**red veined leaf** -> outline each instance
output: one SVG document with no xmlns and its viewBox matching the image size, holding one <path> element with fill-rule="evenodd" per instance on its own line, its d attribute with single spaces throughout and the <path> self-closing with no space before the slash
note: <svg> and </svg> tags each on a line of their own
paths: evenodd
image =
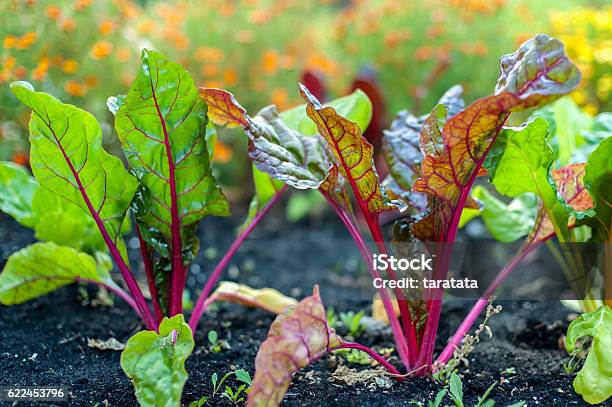
<svg viewBox="0 0 612 407">
<path fill-rule="evenodd" d="M 272 324 L 269 331 L 267 339 L 262 343 L 255 360 L 255 374 L 252 386 L 248 396 L 248 405 L 260 407 L 265 406 L 276 406 L 280 404 L 291 382 L 292 375 L 299 370 L 327 353 L 335 346 L 339 346 L 342 342 L 333 329 L 329 327 L 326 316 L 326 312 L 319 295 L 318 286 L 314 286 L 313 295 L 302 300 L 293 308 L 278 316 Z"/>
<path fill-rule="evenodd" d="M 420 138 L 421 128 L 425 126 L 431 126 L 430 120 L 435 120 L 435 115 L 425 115 L 418 117 L 412 114 L 406 109 L 397 114 L 389 129 L 384 130 L 383 145 L 383 154 L 389 168 L 390 173 L 383 183 L 390 197 L 392 192 L 401 198 L 418 213 L 424 212 L 427 208 L 427 198 L 425 194 L 411 191 L 412 185 L 420 175 L 420 168 L 423 157 L 421 150 L 429 152 L 432 147 L 435 152 L 436 144 L 442 144 L 440 131 L 435 135 L 435 139 Z M 455 85 L 445 92 L 437 104 L 446 106 L 450 118 L 463 109 L 464 105 L 462 94 L 463 90 L 461 86 Z"/>
<path fill-rule="evenodd" d="M 242 125 L 249 139 L 248 155 L 259 170 L 298 189 L 316 189 L 320 186 L 331 166 L 317 137 L 307 137 L 294 130 L 290 129 L 281 119 L 275 106 L 271 105 L 263 109 L 254 117 L 250 117 L 245 110 L 229 92 L 217 89 L 200 88 L 200 95 L 209 105 L 209 114 L 216 125 Z"/>
<path fill-rule="evenodd" d="M 213 123 L 220 126 L 234 127 L 241 126 L 248 126 L 247 115 L 246 109 L 242 107 L 231 93 L 224 90 L 213 88 L 201 88 L 199 90 L 200 97 L 205 101 L 208 107 L 208 116 Z"/>
<path fill-rule="evenodd" d="M 380 212 L 401 209 L 401 204 L 395 204 L 388 199 L 380 185 L 379 178 L 373 163 L 373 147 L 362 135 L 361 130 L 357 124 L 348 120 L 337 114 L 336 110 L 331 107 L 323 107 L 319 102 L 304 86 L 300 85 L 301 94 L 307 102 L 307 114 L 316 124 L 319 132 L 326 142 L 328 147 L 338 166 L 340 175 L 347 180 L 357 199 L 364 216 L 375 220 Z"/>
<path fill-rule="evenodd" d="M 552 171 L 552 178 L 557 187 L 557 191 L 563 198 L 567 204 L 574 212 L 574 214 L 578 214 L 588 211 L 594 207 L 593 201 L 584 183 L 585 167 L 585 163 L 571 164 Z M 555 230 L 552 221 L 544 209 L 542 204 L 540 204 L 535 224 L 526 241 L 529 243 L 536 243 L 546 240 L 555 234 Z M 573 226 L 577 217 L 570 217 L 568 226 Z"/>
<path fill-rule="evenodd" d="M 491 146 L 511 112 L 539 106 L 567 93 L 576 87 L 581 79 L 576 67 L 566 56 L 561 42 L 545 35 L 539 35 L 525 42 L 515 53 L 501 57 L 501 72 L 494 95 L 477 100 L 461 112 L 449 119 L 441 126 L 439 106 L 432 113 L 429 127 L 424 126 L 421 135 L 424 158 L 422 163 L 421 176 L 414 184 L 413 191 L 430 194 L 430 213 L 413 227 L 415 235 L 425 241 L 445 242 L 454 240 L 462 208 L 469 196 L 469 191 L 476 177 L 482 175 L 481 168 Z M 442 142 L 432 144 L 432 140 Z"/>
</svg>

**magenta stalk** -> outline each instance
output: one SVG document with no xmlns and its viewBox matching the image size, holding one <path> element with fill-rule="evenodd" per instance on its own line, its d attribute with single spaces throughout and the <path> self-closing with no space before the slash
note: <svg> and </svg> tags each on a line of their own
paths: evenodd
<svg viewBox="0 0 612 407">
<path fill-rule="evenodd" d="M 262 219 L 280 198 L 289 186 L 285 185 L 282 189 L 277 192 L 257 215 L 253 219 L 249 225 L 238 235 L 207 281 L 198 299 L 190 318 L 189 323 L 192 332 L 195 332 L 200 319 L 202 315 L 210 303 L 207 299 L 220 276 L 227 266 L 231 259 L 248 236 Z"/>
<path fill-rule="evenodd" d="M 150 255 L 147 249 L 146 245 L 139 228 L 138 224 L 134 221 L 136 232 L 138 237 L 140 250 L 149 289 L 153 305 L 156 322 L 159 325 L 163 317 L 159 301 L 158 293 L 155 282 L 155 278 L 153 274 L 153 267 Z"/>
<path fill-rule="evenodd" d="M 382 288 L 378 290 L 392 330 L 397 350 L 404 365 L 408 370 L 410 367 L 409 349 L 404 335 L 398 320 L 395 315 L 392 302 L 387 291 Z M 370 267 L 371 254 L 365 242 L 349 217 L 328 194 L 321 191 L 324 196 L 335 211 L 349 232 L 360 252 L 366 264 L 370 270 L 374 278 L 381 278 L 380 274 L 374 268 Z"/>
<path fill-rule="evenodd" d="M 391 364 L 375 351 L 367 346 L 361 344 L 349 342 L 343 342 L 341 345 L 334 347 L 328 350 L 333 351 L 343 349 L 356 349 L 366 353 L 378 363 L 382 366 L 388 371 L 392 374 L 398 376 L 402 376 L 400 372 Z"/>
<path fill-rule="evenodd" d="M 464 338 L 469 332 L 481 313 L 487 306 L 492 296 L 499 287 L 509 276 L 515 267 L 530 253 L 538 247 L 540 242 L 531 244 L 522 247 L 519 251 L 502 269 L 498 275 L 476 303 L 459 327 L 451 339 L 437 359 L 438 363 L 443 364 L 447 363 L 450 359 L 455 351 L 460 345 Z"/>
</svg>

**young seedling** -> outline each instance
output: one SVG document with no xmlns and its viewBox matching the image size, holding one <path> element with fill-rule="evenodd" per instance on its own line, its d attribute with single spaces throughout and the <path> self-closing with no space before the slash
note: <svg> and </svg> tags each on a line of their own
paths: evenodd
<svg viewBox="0 0 612 407">
<path fill-rule="evenodd" d="M 227 349 L 231 349 L 230 345 L 224 340 L 218 338 L 218 333 L 214 330 L 209 331 L 207 336 L 209 344 L 209 348 L 211 352 L 215 353 L 219 353 Z"/>
<path fill-rule="evenodd" d="M 350 337 L 356 338 L 362 335 L 364 328 L 361 321 L 365 314 L 364 311 L 360 311 L 357 313 L 351 311 L 344 313 L 340 313 L 340 319 L 343 325 L 347 330 Z"/>
</svg>

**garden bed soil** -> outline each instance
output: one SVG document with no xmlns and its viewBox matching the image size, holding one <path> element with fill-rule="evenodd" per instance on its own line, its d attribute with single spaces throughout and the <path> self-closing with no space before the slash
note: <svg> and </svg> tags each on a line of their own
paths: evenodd
<svg viewBox="0 0 612 407">
<path fill-rule="evenodd" d="M 87 338 L 105 340 L 112 337 L 124 342 L 142 327 L 130 308 L 118 300 L 115 307 L 94 306 L 95 289 L 88 288 L 89 300 L 78 287 L 70 286 L 28 303 L 0 309 L 0 386 L 20 386 L 51 385 L 68 388 L 70 400 L 56 405 L 87 406 L 137 406 L 132 385 L 119 366 L 120 352 L 100 350 L 88 347 Z M 587 406 L 572 390 L 573 376 L 564 374 L 562 363 L 567 360 L 566 352 L 560 348 L 560 341 L 572 317 L 571 313 L 557 302 L 514 301 L 502 303 L 504 310 L 490 321 L 493 338 L 484 337 L 469 356 L 468 365 L 461 368 L 467 405 L 471 405 L 494 381 L 500 382 L 490 394 L 500 407 L 523 399 L 530 406 Z M 356 291 L 365 277 L 335 250 L 325 250 L 327 240 L 344 234 L 341 225 L 329 220 L 325 230 L 309 222 L 285 226 L 280 213 L 266 220 L 250 242 L 240 251 L 225 278 L 260 287 L 269 286 L 300 298 L 311 293 L 313 283 L 320 283 L 323 302 L 339 311 L 371 310 L 371 303 L 361 298 Z M 204 396 L 209 397 L 209 405 L 233 405 L 220 395 L 212 396 L 211 375 L 216 372 L 220 375 L 236 368 L 244 368 L 253 374 L 255 355 L 260 344 L 265 338 L 273 316 L 257 309 L 247 311 L 238 305 L 222 304 L 205 314 L 196 333 L 196 346 L 186 365 L 189 376 L 183 395 L 183 405 Z M 425 402 L 434 398 L 440 387 L 427 379 L 410 379 L 400 382 L 391 382 L 392 388 L 382 388 L 370 382 L 348 386 L 331 377 L 341 361 L 335 357 L 326 357 L 296 374 L 283 403 L 287 406 L 406 406 L 412 400 Z M 0 267 L 10 254 L 34 240 L 31 233 L 7 218 L 0 216 Z M 206 220 L 201 235 L 204 248 L 213 241 L 220 254 L 232 241 L 234 222 L 230 219 Z M 459 323 L 472 302 L 452 300 L 445 302 L 437 351 Z M 357 341 L 379 348 L 394 346 L 387 328 L 366 333 Z M 212 328 L 232 347 L 219 353 L 208 352 L 206 336 Z M 196 261 L 201 269 L 209 271 L 214 261 L 214 249 Z M 281 245 L 271 247 L 265 242 L 278 236 L 282 227 L 286 228 Z M 187 282 L 192 287 L 202 287 L 201 271 Z M 301 273 L 306 258 L 309 271 Z M 359 371 L 364 366 L 344 364 Z M 228 383 L 237 388 L 237 382 L 229 378 Z"/>
</svg>

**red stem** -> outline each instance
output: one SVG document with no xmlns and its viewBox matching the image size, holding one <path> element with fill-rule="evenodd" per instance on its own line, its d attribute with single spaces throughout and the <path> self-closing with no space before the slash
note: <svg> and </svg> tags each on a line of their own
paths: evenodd
<svg viewBox="0 0 612 407">
<path fill-rule="evenodd" d="M 182 258 L 181 225 L 178 210 L 178 200 L 176 188 L 175 169 L 169 135 L 166 126 L 165 119 L 160 110 L 153 83 L 151 82 L 152 97 L 154 102 L 161 125 L 164 136 L 164 143 L 168 162 L 169 182 L 171 201 L 171 207 L 170 209 L 172 222 L 171 226 L 172 246 L 172 273 L 169 300 L 169 317 L 182 313 L 182 295 L 184 288 L 186 273 Z"/>
<path fill-rule="evenodd" d="M 93 280 L 77 277 L 76 279 L 78 282 L 97 285 L 102 287 L 112 292 L 117 296 L 122 299 L 132 308 L 139 314 L 139 311 L 135 301 L 131 296 L 117 285 L 105 283 L 100 281 Z"/>
<path fill-rule="evenodd" d="M 444 245 L 443 248 L 440 263 L 440 267 L 436 267 L 434 279 L 444 279 L 448 274 L 452 252 L 452 244 L 455 242 L 462 211 L 469 194 L 487 155 L 492 147 L 494 142 L 511 113 L 506 113 L 506 115 L 494 131 L 495 135 L 487 148 L 484 152 L 479 160 L 475 162 L 475 166 L 469 179 L 465 185 L 456 185 L 461 189 L 461 193 L 456 205 L 452 210 L 452 217 L 447 234 L 442 242 L 437 242 Z M 424 331 L 421 347 L 417 361 L 417 366 L 430 366 L 433 360 L 433 353 L 441 311 L 444 293 L 444 289 L 434 289 L 432 298 L 427 299 L 428 315 Z M 425 375 L 429 373 L 430 368 L 420 370 L 420 375 Z"/>
<path fill-rule="evenodd" d="M 333 351 L 341 349 L 356 349 L 366 353 L 393 375 L 402 376 L 400 372 L 391 364 L 375 351 L 367 346 L 361 344 L 349 342 L 344 342 L 340 345 L 329 349 L 329 351 Z"/>
<path fill-rule="evenodd" d="M 481 313 L 487 306 L 492 296 L 499 287 L 509 276 L 513 270 L 525 257 L 539 246 L 541 242 L 532 244 L 524 245 L 506 265 L 502 269 L 495 279 L 481 296 L 455 333 L 452 338 L 437 359 L 437 363 L 446 364 L 461 343 L 463 339 L 469 332 Z"/>
<path fill-rule="evenodd" d="M 410 347 L 407 343 L 406 339 L 395 313 L 389 294 L 385 289 L 379 287 L 378 291 L 391 327 L 396 345 L 397 350 L 403 363 L 407 370 L 410 370 L 411 365 L 410 350 L 416 351 L 418 347 Z M 351 220 L 348 214 L 326 193 L 322 191 L 320 191 L 334 209 L 341 220 L 349 232 L 360 252 L 364 261 L 368 267 L 374 279 L 381 278 L 380 273 L 371 266 L 371 262 L 372 256 L 366 244 L 358 230 Z"/>
<path fill-rule="evenodd" d="M 139 241 L 139 245 L 149 289 L 151 296 L 156 323 L 159 324 L 163 318 L 163 315 L 161 310 L 157 288 L 155 282 L 155 278 L 153 274 L 153 266 L 151 260 L 150 253 L 148 252 L 146 244 L 143 238 L 138 225 L 136 221 L 134 221 L 136 231 Z"/>
<path fill-rule="evenodd" d="M 143 322 L 148 329 L 153 330 L 155 326 L 150 310 L 133 274 L 123 259 L 116 245 L 110 237 L 102 219 L 90 200 L 85 188 L 82 183 L 79 174 L 74 167 L 63 146 L 52 128 L 37 112 L 33 112 L 38 115 L 47 126 L 53 135 L 57 146 L 60 150 L 77 184 L 79 191 L 107 246 L 114 261 L 121 273 L 135 302 L 140 316 Z"/>
<path fill-rule="evenodd" d="M 208 279 L 198 299 L 191 316 L 189 322 L 192 332 L 195 333 L 197 326 L 202 315 L 206 309 L 213 301 L 207 301 L 208 297 L 217 281 L 232 258 L 244 241 L 263 218 L 280 198 L 285 190 L 289 187 L 286 185 L 279 190 L 253 219 L 249 225 L 239 234 L 216 267 L 211 275 Z"/>
</svg>

